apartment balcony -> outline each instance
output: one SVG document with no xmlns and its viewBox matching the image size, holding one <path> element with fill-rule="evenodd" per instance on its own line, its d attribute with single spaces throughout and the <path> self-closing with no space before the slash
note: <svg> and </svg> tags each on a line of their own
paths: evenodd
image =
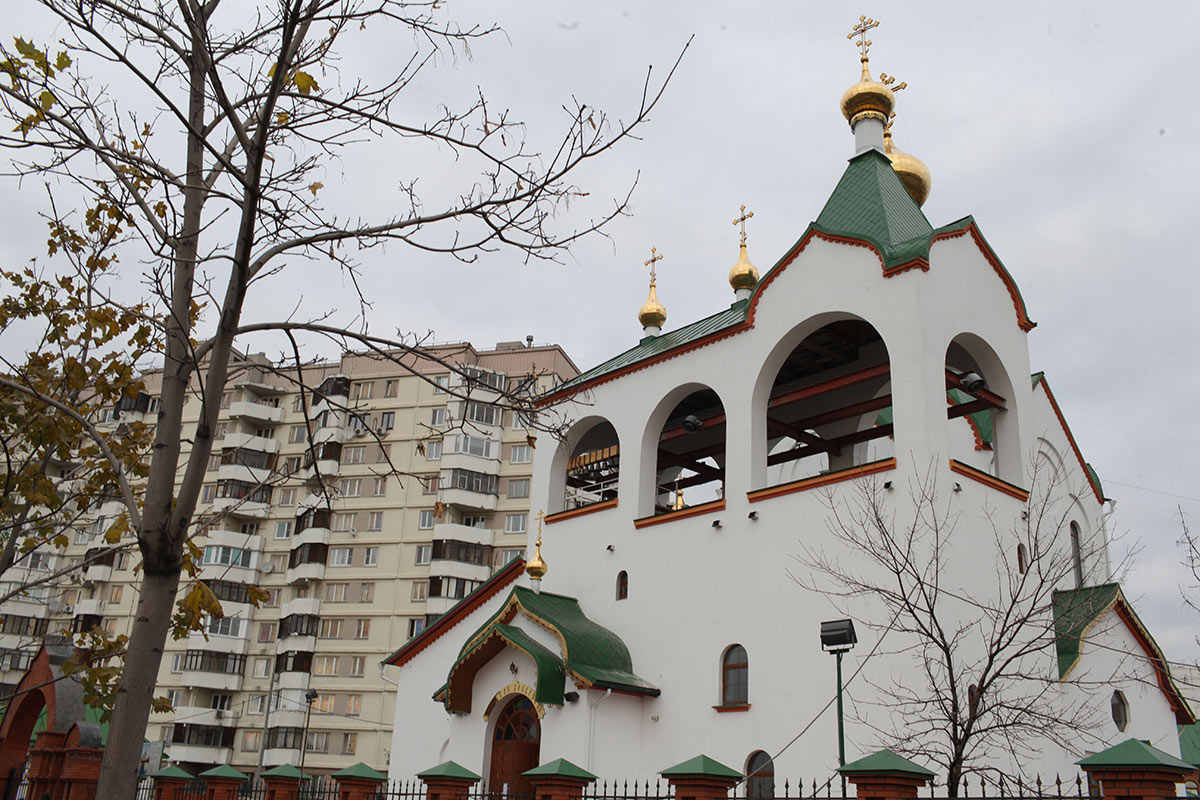
<svg viewBox="0 0 1200 800">
<path fill-rule="evenodd" d="M 311 581 L 318 581 L 323 580 L 325 573 L 325 563 L 311 562 L 297 565 L 293 567 L 289 567 L 286 572 L 286 580 L 288 584 Z"/>
<path fill-rule="evenodd" d="M 200 670 L 185 670 L 183 681 L 188 688 L 199 688 L 229 692 L 233 692 L 242 690 L 243 677 L 241 673 L 212 672 Z"/>
<path fill-rule="evenodd" d="M 98 598 L 93 598 L 89 599 L 82 599 L 76 602 L 73 607 L 73 616 L 99 616 L 103 615 L 105 606 L 105 601 Z"/>
<path fill-rule="evenodd" d="M 294 615 L 304 615 L 319 616 L 321 607 L 321 599 L 313 597 L 295 598 L 282 604 L 280 611 L 280 617 L 281 619 Z"/>
<path fill-rule="evenodd" d="M 83 574 L 83 579 L 85 583 L 104 583 L 111 580 L 113 568 L 111 565 L 106 565 L 97 563 L 93 563 L 86 567 Z"/>
<path fill-rule="evenodd" d="M 460 598 L 428 597 L 425 603 L 425 612 L 428 614 L 434 614 L 441 615 L 446 613 L 462 599 Z"/>
<path fill-rule="evenodd" d="M 259 571 L 257 553 L 252 558 L 250 567 L 240 567 L 217 563 L 201 565 L 199 569 L 199 577 L 204 581 L 217 580 L 222 580 L 239 583 L 257 585 L 259 577 Z"/>
<path fill-rule="evenodd" d="M 432 535 L 433 540 L 452 540 L 484 545 L 491 544 L 496 533 L 493 529 L 481 527 L 463 525 L 456 523 L 438 523 L 433 526 Z"/>
<path fill-rule="evenodd" d="M 178 706 L 175 710 L 175 719 L 186 719 L 188 724 L 209 726 L 236 727 L 241 711 L 234 710 L 214 709 L 205 707 L 185 706 Z"/>
<path fill-rule="evenodd" d="M 293 703 L 285 701 L 272 711 L 270 717 L 270 727 L 292 727 L 301 728 L 305 726 L 306 709 Z M 283 750 L 288 748 L 277 748 Z"/>
<path fill-rule="evenodd" d="M 263 751 L 263 765 L 266 767 L 271 767 L 288 764 L 296 767 L 299 763 L 300 751 L 297 746 L 296 748 L 268 748 Z"/>
<path fill-rule="evenodd" d="M 283 408 L 250 401 L 231 402 L 228 412 L 229 418 L 234 419 L 244 418 L 256 424 L 268 424 L 273 425 L 282 422 L 284 414 Z"/>
<path fill-rule="evenodd" d="M 218 497 L 213 500 L 212 507 L 214 512 L 224 513 L 234 517 L 255 520 L 266 519 L 272 506 L 268 503 L 230 497 Z"/>
<path fill-rule="evenodd" d="M 500 462 L 497 458 L 483 456 L 462 452 L 455 453 L 443 451 L 440 464 L 440 469 L 461 469 L 493 475 L 498 475 L 500 470 Z M 494 449 L 499 452 L 500 444 L 495 442 Z"/>
<path fill-rule="evenodd" d="M 257 485 L 267 483 L 273 475 L 273 470 L 266 468 L 256 468 L 242 464 L 233 463 L 220 465 L 217 476 L 218 480 L 234 480 L 246 482 Z"/>
<path fill-rule="evenodd" d="M 307 466 L 302 467 L 298 474 L 299 479 L 306 482 L 328 481 L 331 478 L 336 477 L 340 472 L 340 461 L 329 459 L 320 459 Z"/>
<path fill-rule="evenodd" d="M 172 743 L 167 743 L 167 753 L 173 762 L 187 762 L 209 764 L 228 764 L 232 755 L 232 747 L 214 747 L 202 745 L 192 745 Z"/>
<path fill-rule="evenodd" d="M 222 443 L 222 448 L 254 450 L 274 454 L 279 452 L 281 445 L 279 439 L 259 437 L 249 433 L 235 432 L 226 434 Z"/>
<path fill-rule="evenodd" d="M 481 564 L 465 563 L 461 561 L 435 558 L 430 563 L 430 576 L 452 577 L 481 582 L 487 580 L 491 574 L 490 564 Z"/>
<path fill-rule="evenodd" d="M 331 533 L 329 527 L 309 527 L 298 533 L 293 535 L 292 540 L 293 547 L 305 544 L 323 544 L 328 545 Z"/>
<path fill-rule="evenodd" d="M 277 641 L 276 648 L 276 653 L 295 652 L 313 652 L 316 648 L 316 637 L 312 635 L 291 635 L 282 638 Z"/>
<path fill-rule="evenodd" d="M 498 497 L 495 493 L 479 492 L 466 489 L 452 488 L 444 488 L 439 491 L 439 498 L 442 503 L 470 510 L 495 511 L 498 505 Z"/>
<path fill-rule="evenodd" d="M 283 672 L 279 672 L 276 679 L 276 687 L 281 690 L 288 689 L 294 689 L 305 690 L 309 688 L 311 679 L 309 672 L 297 671 L 287 671 Z M 281 724 L 276 723 L 272 720 L 273 724 Z"/>
<path fill-rule="evenodd" d="M 245 626 L 247 635 L 235 637 L 209 634 L 207 640 L 202 632 L 192 632 L 188 634 L 186 645 L 189 650 L 204 650 L 223 653 L 247 654 L 249 647 L 248 635 L 250 626 L 247 622 Z"/>
<path fill-rule="evenodd" d="M 253 533 L 243 533 L 239 531 L 220 529 L 208 530 L 203 545 L 221 545 L 244 550 L 249 550 L 256 553 L 262 551 L 264 542 L 263 536 Z"/>
</svg>

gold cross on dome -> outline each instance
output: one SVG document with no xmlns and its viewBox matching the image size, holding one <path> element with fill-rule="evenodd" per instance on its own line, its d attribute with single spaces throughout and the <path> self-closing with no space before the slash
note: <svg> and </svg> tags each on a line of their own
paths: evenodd
<svg viewBox="0 0 1200 800">
<path fill-rule="evenodd" d="M 652 254 L 650 259 L 644 262 L 644 266 L 649 266 L 651 269 L 650 277 L 652 286 L 654 285 L 656 280 L 656 272 L 655 265 L 657 261 L 661 261 L 664 257 L 656 252 L 656 248 L 652 247 Z"/>
<path fill-rule="evenodd" d="M 902 82 L 895 86 L 891 85 L 896 81 L 896 76 L 890 76 L 885 73 L 880 73 L 880 82 L 889 87 L 894 92 L 900 91 L 906 88 L 908 83 Z"/>
<path fill-rule="evenodd" d="M 734 220 L 732 224 L 741 226 L 741 230 L 740 234 L 741 238 L 741 243 L 745 244 L 747 236 L 745 222 L 754 216 L 754 212 L 746 213 L 746 205 L 740 205 L 740 217 Z"/>
<path fill-rule="evenodd" d="M 870 30 L 879 26 L 879 21 L 861 15 L 859 20 L 847 37 L 852 40 L 856 36 L 860 37 L 857 45 L 860 49 L 861 55 L 866 56 L 870 47 L 872 42 L 866 39 L 866 33 Z"/>
<path fill-rule="evenodd" d="M 542 535 L 542 523 L 545 517 L 544 510 L 540 510 L 536 516 L 538 524 L 538 536 L 537 541 L 540 546 Z"/>
</svg>

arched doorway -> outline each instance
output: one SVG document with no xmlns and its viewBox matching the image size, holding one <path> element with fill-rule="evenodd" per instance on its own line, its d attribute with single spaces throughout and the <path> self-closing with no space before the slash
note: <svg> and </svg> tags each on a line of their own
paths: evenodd
<svg viewBox="0 0 1200 800">
<path fill-rule="evenodd" d="M 529 698 L 517 694 L 497 714 L 492 743 L 488 787 L 493 796 L 509 797 L 533 793 L 521 773 L 538 766 L 540 757 L 540 721 L 537 712 Z"/>
</svg>

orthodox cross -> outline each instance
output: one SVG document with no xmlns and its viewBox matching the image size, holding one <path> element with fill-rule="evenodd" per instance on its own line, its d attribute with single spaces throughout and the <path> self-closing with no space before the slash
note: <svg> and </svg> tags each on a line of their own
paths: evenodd
<svg viewBox="0 0 1200 800">
<path fill-rule="evenodd" d="M 747 237 L 745 224 L 747 220 L 754 216 L 754 212 L 746 213 L 746 205 L 741 205 L 740 210 L 741 216 L 734 220 L 732 224 L 736 226 L 740 224 L 741 228 L 741 242 L 744 246 Z"/>
<path fill-rule="evenodd" d="M 867 56 L 869 47 L 871 46 L 872 42 L 866 39 L 866 33 L 870 30 L 879 26 L 879 21 L 861 15 L 859 21 L 854 27 L 851 32 L 847 35 L 847 39 L 853 39 L 856 35 L 860 38 L 857 44 L 860 49 L 862 56 Z"/>
<path fill-rule="evenodd" d="M 652 247 L 652 255 L 650 259 L 644 262 L 644 266 L 648 266 L 651 268 L 650 277 L 652 286 L 654 286 L 656 281 L 656 276 L 655 263 L 665 258 L 661 255 L 657 254 L 656 248 Z"/>
<path fill-rule="evenodd" d="M 896 79 L 896 76 L 889 76 L 885 73 L 880 73 L 880 82 L 887 86 L 894 92 L 895 92 L 905 89 L 907 86 L 906 82 L 902 82 L 898 85 L 892 86 Z M 892 116 L 894 117 L 894 112 Z"/>
<path fill-rule="evenodd" d="M 544 510 L 540 510 L 536 516 L 538 524 L 538 532 L 537 543 L 540 547 L 542 536 L 542 523 L 545 516 Z"/>
</svg>

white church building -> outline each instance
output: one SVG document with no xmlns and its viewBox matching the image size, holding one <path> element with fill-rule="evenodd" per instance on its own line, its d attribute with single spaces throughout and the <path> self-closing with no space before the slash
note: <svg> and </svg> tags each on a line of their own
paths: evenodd
<svg viewBox="0 0 1200 800">
<path fill-rule="evenodd" d="M 920 209 L 930 187 L 925 166 L 890 145 L 893 90 L 871 76 L 864 45 L 861 80 L 842 97 L 855 151 L 814 221 L 761 277 L 743 249 L 730 275 L 731 305 L 691 324 L 670 329 L 653 285 L 639 316 L 644 335 L 635 346 L 556 388 L 544 401 L 572 419 L 565 438 L 538 440 L 531 506 L 544 511 L 524 561 L 511 563 L 387 660 L 384 672 L 398 683 L 389 777 L 402 780 L 449 759 L 480 774 L 494 788 L 519 785 L 522 771 L 562 757 L 606 779 L 645 779 L 699 753 L 754 776 L 826 781 L 839 765 L 835 661 L 820 645 L 821 622 L 850 619 L 858 640 L 844 656 L 846 761 L 888 746 L 945 777 L 946 719 L 1002 732 L 972 739 L 970 763 L 1016 776 L 1073 774 L 1075 760 L 1133 736 L 1177 755 L 1177 726 L 1195 721 L 1152 639 L 1113 580 L 1105 526 L 1108 508 L 1098 476 L 1086 462 L 1044 374 L 1031 375 L 1027 337 L 1034 326 L 1015 281 L 969 215 L 935 228 Z"/>
</svg>

